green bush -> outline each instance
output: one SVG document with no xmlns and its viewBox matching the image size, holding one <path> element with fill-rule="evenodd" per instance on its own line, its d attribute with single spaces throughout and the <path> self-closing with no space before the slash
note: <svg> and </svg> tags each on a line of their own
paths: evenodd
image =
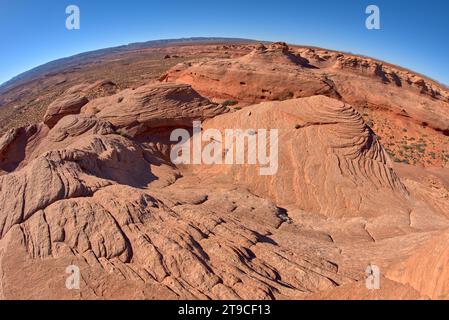
<svg viewBox="0 0 449 320">
<path fill-rule="evenodd" d="M 119 129 L 115 131 L 115 134 L 120 135 L 120 136 L 128 138 L 129 136 L 127 132 L 125 131 L 127 130 Z"/>
<path fill-rule="evenodd" d="M 282 92 L 282 93 L 278 95 L 277 100 L 282 101 L 288 100 L 293 98 L 294 96 L 295 95 L 291 92 L 289 91 L 286 91 Z"/>
<path fill-rule="evenodd" d="M 237 105 L 239 102 L 235 100 L 228 100 L 224 102 L 223 103 L 222 105 L 226 107 Z"/>
</svg>

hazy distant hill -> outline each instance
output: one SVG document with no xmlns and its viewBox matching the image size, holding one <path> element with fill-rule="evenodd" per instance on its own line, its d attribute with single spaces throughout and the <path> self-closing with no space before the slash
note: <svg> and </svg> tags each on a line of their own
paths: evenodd
<svg viewBox="0 0 449 320">
<path fill-rule="evenodd" d="M 231 42 L 235 43 L 242 42 L 251 42 L 255 40 L 236 38 L 204 37 L 190 37 L 192 38 L 169 39 L 146 41 L 148 42 L 132 43 L 126 45 L 103 49 L 87 52 L 64 58 L 58 59 L 42 65 L 20 74 L 8 81 L 0 85 L 0 95 L 5 93 L 9 90 L 18 85 L 22 85 L 28 81 L 35 79 L 43 75 L 60 72 L 63 68 L 64 69 L 82 64 L 89 63 L 90 61 L 110 54 L 161 46 L 176 44 L 212 42 Z"/>
</svg>

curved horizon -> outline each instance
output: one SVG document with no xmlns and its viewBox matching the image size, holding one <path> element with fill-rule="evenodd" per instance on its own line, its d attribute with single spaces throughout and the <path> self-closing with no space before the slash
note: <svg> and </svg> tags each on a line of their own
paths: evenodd
<svg viewBox="0 0 449 320">
<path fill-rule="evenodd" d="M 134 1 L 128 4 L 97 1 L 78 0 L 72 3 L 56 3 L 46 0 L 37 4 L 27 0 L 19 0 L 12 2 L 0 1 L 0 37 L 7 46 L 0 54 L 0 83 L 4 83 L 25 72 L 58 59 L 96 50 L 115 47 L 125 43 L 145 42 L 149 39 L 167 39 L 186 38 L 192 35 L 213 36 L 227 38 L 265 39 L 269 41 L 281 41 L 306 46 L 312 46 L 370 57 L 416 72 L 447 86 L 449 85 L 449 65 L 446 60 L 449 55 L 449 45 L 446 40 L 449 23 L 445 15 L 449 10 L 449 3 L 442 0 L 429 0 L 424 7 L 421 1 L 413 0 L 405 4 L 392 1 L 380 0 L 374 2 L 363 0 L 355 2 L 325 0 L 319 4 L 288 0 L 274 2 L 266 0 L 241 2 L 236 0 L 218 4 L 201 0 L 186 2 L 175 0 L 168 4 L 161 1 Z M 81 17 L 80 30 L 67 30 L 65 24 L 67 16 L 66 7 L 71 4 L 79 5 Z M 373 3 L 380 8 L 380 30 L 367 30 L 364 23 L 368 16 L 364 10 Z"/>
<path fill-rule="evenodd" d="M 82 52 L 77 52 L 71 55 L 60 57 L 50 61 L 48 61 L 24 71 L 3 82 L 0 82 L 0 88 L 10 82 L 14 82 L 18 78 L 47 65 L 53 63 L 74 58 L 83 55 L 106 50 L 110 50 L 129 47 L 129 46 L 149 43 L 163 41 L 168 41 L 173 44 L 187 42 L 195 43 L 208 42 L 233 41 L 237 40 L 247 42 L 286 42 L 281 40 L 274 41 L 274 40 L 251 39 L 228 37 L 210 37 L 192 36 L 194 37 L 189 37 L 165 39 L 155 39 L 139 42 L 132 42 L 125 44 L 118 45 L 110 47 L 98 48 Z M 356 56 L 369 58 L 386 64 L 392 65 L 428 79 L 444 87 L 449 88 L 449 84 L 440 81 L 420 72 L 398 64 L 383 60 L 379 58 L 354 52 L 340 50 L 324 47 L 306 44 L 288 43 L 289 46 L 308 47 L 318 48 L 325 50 L 344 53 Z"/>
</svg>

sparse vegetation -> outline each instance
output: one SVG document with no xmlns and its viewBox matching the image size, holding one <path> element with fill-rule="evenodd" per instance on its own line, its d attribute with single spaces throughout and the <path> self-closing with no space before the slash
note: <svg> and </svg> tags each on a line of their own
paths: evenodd
<svg viewBox="0 0 449 320">
<path fill-rule="evenodd" d="M 222 103 L 222 105 L 226 107 L 237 105 L 239 102 L 235 100 L 228 100 Z"/>
<path fill-rule="evenodd" d="M 425 143 L 415 143 L 410 146 L 414 147 L 419 153 L 425 153 L 426 149 L 424 148 L 428 145 Z"/>
<path fill-rule="evenodd" d="M 277 100 L 282 101 L 288 100 L 293 98 L 294 96 L 294 94 L 293 93 L 289 91 L 285 91 L 278 95 Z"/>
<path fill-rule="evenodd" d="M 115 135 L 116 134 L 126 138 L 129 138 L 129 135 L 127 131 L 123 129 L 119 129 L 115 131 Z"/>
</svg>

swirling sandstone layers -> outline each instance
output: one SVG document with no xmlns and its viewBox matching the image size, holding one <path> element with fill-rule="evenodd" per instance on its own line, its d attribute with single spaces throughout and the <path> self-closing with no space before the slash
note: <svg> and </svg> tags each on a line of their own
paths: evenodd
<svg viewBox="0 0 449 320">
<path fill-rule="evenodd" d="M 250 53 L 242 57 L 230 59 L 216 59 L 203 61 L 196 63 L 186 63 L 176 66 L 160 79 L 169 82 L 173 81 L 189 84 L 204 96 L 225 99 L 235 99 L 249 104 L 269 100 L 282 100 L 324 94 L 334 97 L 339 97 L 331 82 L 324 76 L 319 75 L 313 72 L 313 67 L 304 60 L 289 52 L 289 48 L 285 44 L 273 45 L 268 48 L 262 45 L 256 48 Z"/>
<path fill-rule="evenodd" d="M 203 98 L 188 86 L 170 83 L 147 86 L 91 101 L 80 110 L 81 114 L 65 115 L 50 128 L 44 124 L 10 131 L 0 141 L 1 163 L 0 194 L 0 296 L 7 299 L 18 298 L 96 299 L 101 298 L 171 299 L 182 298 L 207 299 L 285 299 L 305 298 L 314 293 L 332 293 L 340 288 L 348 288 L 345 296 L 357 298 L 363 283 L 364 266 L 376 259 L 385 268 L 406 258 L 421 242 L 448 225 L 441 213 L 414 199 L 397 177 L 380 143 L 353 108 L 339 101 L 321 96 L 275 103 L 260 104 L 235 113 L 225 114 L 228 110 Z M 204 121 L 204 128 L 279 128 L 281 145 L 279 174 L 270 178 L 259 177 L 257 168 L 241 166 L 213 168 L 214 177 L 207 168 L 178 168 L 168 161 L 164 136 L 175 127 L 189 127 L 194 120 Z M 373 297 L 419 297 L 422 293 L 392 280 L 386 289 Z M 66 289 L 66 267 L 77 265 L 81 272 L 81 290 Z M 145 139 L 152 136 L 155 149 Z M 423 228 L 423 220 L 432 220 Z M 280 208 L 285 202 L 290 208 Z"/>
<path fill-rule="evenodd" d="M 219 59 L 183 63 L 174 67 L 161 78 L 164 81 L 173 81 L 190 84 L 200 93 L 210 98 L 233 99 L 245 103 L 249 103 L 305 97 L 322 94 L 333 98 L 337 98 L 360 108 L 365 107 L 385 110 L 400 116 L 410 118 L 418 124 L 424 123 L 433 128 L 444 132 L 449 130 L 449 89 L 410 71 L 368 58 L 321 49 L 290 47 L 284 43 L 275 43 L 266 47 L 262 45 L 257 46 L 248 54 L 237 58 Z"/>
<path fill-rule="evenodd" d="M 342 102 L 323 96 L 316 96 L 308 98 L 296 99 L 281 102 L 269 102 L 249 107 L 237 112 L 219 116 L 205 122 L 204 129 L 215 128 L 223 132 L 226 128 L 258 131 L 259 128 L 270 130 L 275 129 L 279 131 L 279 164 L 277 173 L 271 176 L 260 176 L 258 166 L 244 165 L 222 166 L 225 175 L 235 176 L 236 181 L 249 186 L 258 194 L 272 198 L 278 203 L 287 205 L 294 204 L 305 210 L 319 213 L 328 216 L 367 216 L 385 213 L 397 214 L 407 212 L 408 193 L 396 175 L 389 159 L 374 133 L 367 127 L 362 118 L 354 108 Z M 382 213 L 377 209 L 383 206 Z"/>
</svg>

